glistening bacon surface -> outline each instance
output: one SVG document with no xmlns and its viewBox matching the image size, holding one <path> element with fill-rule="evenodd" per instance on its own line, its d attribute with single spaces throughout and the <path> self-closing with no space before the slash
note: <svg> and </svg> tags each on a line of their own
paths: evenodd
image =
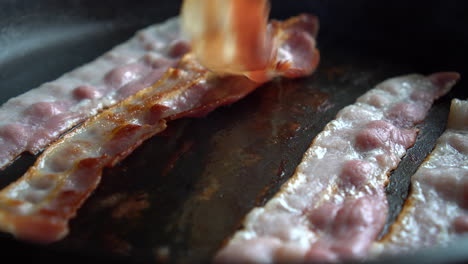
<svg viewBox="0 0 468 264">
<path fill-rule="evenodd" d="M 434 99 L 446 93 L 460 77 L 455 73 L 437 73 L 427 77 L 419 75 L 410 75 L 387 80 L 357 99 L 356 103 L 345 108 L 339 112 L 335 120 L 331 121 L 316 138 L 305 154 L 295 173 L 281 189 L 279 193 L 264 206 L 252 210 L 245 219 L 243 229 L 237 232 L 223 249 L 218 254 L 215 260 L 221 262 L 246 263 L 262 263 L 300 261 L 334 261 L 365 256 L 370 246 L 384 225 L 388 208 L 384 188 L 390 171 L 396 168 L 401 158 L 414 143 L 418 132 L 414 125 L 424 119 Z"/>
<path fill-rule="evenodd" d="M 402 253 L 426 247 L 431 247 L 445 245 L 468 231 L 468 102 L 454 99 L 452 102 L 447 129 L 438 140 L 434 150 L 412 177 L 411 192 L 404 207 L 397 220 L 392 226 L 390 231 L 382 240 L 374 244 L 371 251 L 373 255 Z"/>
<path fill-rule="evenodd" d="M 0 169 L 4 167 L 24 151 L 35 153 L 48 145 L 73 126 L 109 106 L 156 82 L 168 68 L 174 66 L 183 54 L 189 50 L 188 43 L 183 40 L 179 28 L 178 18 L 173 18 L 162 24 L 154 25 L 140 31 L 132 38 L 93 61 L 70 72 L 53 81 L 44 84 L 10 100 L 0 107 Z"/>
<path fill-rule="evenodd" d="M 221 77 L 209 72 L 198 64 L 191 55 L 187 53 L 175 69 L 169 69 L 155 85 L 141 91 L 86 121 L 83 125 L 66 135 L 47 149 L 30 169 L 17 181 L 0 191 L 0 230 L 11 233 L 20 238 L 40 242 L 53 242 L 66 235 L 68 220 L 74 216 L 81 205 L 96 187 L 100 180 L 103 168 L 112 166 L 124 158 L 146 139 L 164 129 L 166 121 L 187 116 L 194 117 L 204 115 L 217 107 L 238 101 L 261 84 L 242 76 L 229 76 Z M 282 56 L 275 57 L 268 71 L 278 76 L 297 77 L 313 72 L 316 65 L 316 58 L 301 56 L 316 47 L 312 37 L 300 38 L 295 34 L 304 30 L 300 24 L 292 23 L 298 19 L 294 18 L 283 23 L 276 23 L 286 31 L 278 30 L 274 38 L 278 44 L 277 49 L 293 46 L 299 39 L 301 45 L 287 51 L 289 55 L 286 61 Z M 310 40 L 307 46 L 305 40 Z M 311 58 L 307 64 L 306 58 Z"/>
</svg>

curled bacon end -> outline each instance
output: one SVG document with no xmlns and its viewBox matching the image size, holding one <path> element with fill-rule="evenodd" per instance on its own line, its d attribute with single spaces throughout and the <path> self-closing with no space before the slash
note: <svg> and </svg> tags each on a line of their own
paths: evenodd
<svg viewBox="0 0 468 264">
<path fill-rule="evenodd" d="M 274 49 L 273 57 L 270 61 L 269 65 L 264 69 L 256 71 L 244 72 L 243 74 L 249 78 L 257 82 L 264 82 L 269 80 L 276 76 L 283 76 L 289 78 L 295 78 L 311 74 L 315 71 L 319 63 L 320 58 L 320 54 L 316 46 L 315 38 L 318 32 L 319 26 L 318 17 L 307 14 L 303 14 L 289 19 L 283 23 L 274 20 L 269 26 L 273 36 L 277 36 L 273 42 Z"/>
</svg>

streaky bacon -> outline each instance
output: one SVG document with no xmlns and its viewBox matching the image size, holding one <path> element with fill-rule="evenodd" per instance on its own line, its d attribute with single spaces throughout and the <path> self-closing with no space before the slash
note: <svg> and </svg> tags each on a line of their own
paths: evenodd
<svg viewBox="0 0 468 264">
<path fill-rule="evenodd" d="M 68 222 L 99 183 L 103 168 L 112 166 L 127 156 L 146 139 L 166 128 L 166 122 L 177 118 L 202 116 L 220 106 L 232 103 L 247 95 L 262 83 L 252 81 L 244 76 L 218 76 L 199 65 L 191 54 L 186 54 L 174 69 L 170 68 L 156 84 L 139 92 L 88 120 L 82 125 L 53 144 L 40 156 L 34 165 L 18 180 L 0 191 L 0 230 L 10 233 L 21 239 L 46 243 L 58 240 L 67 234 Z M 305 46 L 304 40 L 293 50 L 286 49 L 292 56 L 274 58 L 275 62 L 270 70 L 279 76 L 300 77 L 310 73 L 316 65 L 316 60 L 312 59 L 308 63 L 295 61 L 304 58 L 295 57 L 294 54 L 306 54 L 315 44 L 313 38 L 309 38 L 310 44 Z M 283 23 L 276 23 L 286 31 L 278 30 L 273 40 L 280 37 L 278 48 L 283 48 L 296 40 L 296 35 L 305 29 L 299 24 L 293 23 L 298 18 L 293 18 Z"/>
<path fill-rule="evenodd" d="M 161 24 L 153 25 L 139 31 L 129 40 L 119 45 L 95 60 L 61 76 L 57 79 L 43 84 L 36 88 L 9 100 L 0 107 L 0 169 L 4 169 L 9 164 L 19 155 L 26 151 L 35 154 L 48 145 L 74 126 L 107 107 L 155 83 L 164 73 L 168 68 L 174 66 L 183 54 L 190 50 L 189 44 L 184 40 L 180 30 L 178 18 L 172 18 Z"/>
<path fill-rule="evenodd" d="M 389 173 L 396 168 L 407 149 L 414 144 L 418 131 L 414 126 L 424 119 L 434 100 L 447 92 L 458 81 L 459 73 L 436 73 L 427 77 L 420 75 L 411 75 L 395 78 L 385 81 L 359 98 L 356 103 L 341 110 L 335 119 L 328 123 L 322 132 L 316 136 L 293 175 L 281 188 L 279 192 L 262 207 L 254 208 L 245 218 L 242 229 L 236 232 L 224 248 L 220 250 L 215 258 L 215 262 L 240 263 L 307 262 L 333 262 L 346 259 L 365 257 L 369 248 L 385 224 L 388 207 L 384 188 L 388 180 Z"/>
<path fill-rule="evenodd" d="M 412 177 L 411 182 L 411 190 L 406 202 L 397 220 L 391 227 L 390 232 L 386 234 L 382 240 L 374 243 L 371 252 L 372 257 L 382 255 L 399 254 L 425 248 L 444 246 L 468 232 L 468 100 L 463 101 L 454 99 L 451 106 L 447 129 L 438 140 L 434 149 Z"/>
</svg>

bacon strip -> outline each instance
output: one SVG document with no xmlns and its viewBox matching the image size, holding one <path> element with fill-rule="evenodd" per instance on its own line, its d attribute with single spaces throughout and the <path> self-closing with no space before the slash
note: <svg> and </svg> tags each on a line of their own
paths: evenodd
<svg viewBox="0 0 468 264">
<path fill-rule="evenodd" d="M 103 168 L 112 166 L 127 156 L 146 139 L 163 130 L 168 120 L 184 117 L 195 117 L 204 115 L 217 107 L 235 102 L 257 88 L 260 84 L 242 76 L 217 76 L 199 65 L 191 54 L 186 54 L 175 69 L 170 68 L 162 78 L 154 86 L 141 91 L 88 120 L 80 127 L 69 133 L 48 148 L 28 171 L 17 181 L 0 191 L 0 230 L 10 233 L 22 239 L 46 243 L 58 240 L 66 235 L 68 220 L 74 216 L 81 205 L 97 186 L 100 180 Z M 278 55 L 269 71 L 274 72 L 279 76 L 284 75 L 292 77 L 302 76 L 313 71 L 312 65 L 316 65 L 315 58 L 310 60 L 308 64 L 303 61 L 299 65 L 297 54 L 304 54 L 316 47 L 313 38 L 307 46 L 304 41 L 293 50 L 289 50 L 291 61 L 286 61 Z M 278 30 L 278 49 L 283 49 L 298 40 L 295 33 L 291 34 Z M 293 23 L 297 18 L 292 19 L 278 25 L 287 32 L 301 32 L 299 24 Z M 304 69 L 297 67 L 304 64 Z"/>
<path fill-rule="evenodd" d="M 356 103 L 341 110 L 335 120 L 331 121 L 315 139 L 305 154 L 295 173 L 282 187 L 279 193 L 262 207 L 255 208 L 247 215 L 242 229 L 235 233 L 227 245 L 219 251 L 215 259 L 220 262 L 243 263 L 255 263 L 321 261 L 334 261 L 365 256 L 371 244 L 384 226 L 388 206 L 384 190 L 390 171 L 395 169 L 408 148 L 414 144 L 418 131 L 414 126 L 424 119 L 434 100 L 448 91 L 455 84 L 459 77 L 458 73 L 437 73 L 427 77 L 419 75 L 410 75 L 387 80 L 357 99 Z"/>
<path fill-rule="evenodd" d="M 174 66 L 183 54 L 189 50 L 189 44 L 181 38 L 178 18 L 173 18 L 162 24 L 151 26 L 138 32 L 134 37 L 93 61 L 70 72 L 65 74 L 56 80 L 42 85 L 10 100 L 0 107 L 0 169 L 2 169 L 14 160 L 17 156 L 26 151 L 36 153 L 54 141 L 62 134 L 77 124 L 94 115 L 100 110 L 113 104 L 156 82 L 168 68 Z"/>
<path fill-rule="evenodd" d="M 372 255 L 393 254 L 412 251 L 426 247 L 432 247 L 445 245 L 468 231 L 468 102 L 455 99 L 452 102 L 447 129 L 438 140 L 435 148 L 411 179 L 412 185 L 410 194 L 401 213 L 389 232 L 381 241 L 374 243 L 372 250 Z"/>
<path fill-rule="evenodd" d="M 257 82 L 265 82 L 279 74 L 273 69 L 280 69 L 284 76 L 293 77 L 302 75 L 306 72 L 312 72 L 317 66 L 319 59 L 319 53 L 315 46 L 315 38 L 318 32 L 319 26 L 318 20 L 315 16 L 303 14 L 284 22 L 273 21 L 267 24 L 268 12 L 268 0 L 227 0 L 223 1 L 207 0 L 202 2 L 195 0 L 185 0 L 182 10 L 182 22 L 184 29 L 192 39 L 193 52 L 203 66 L 219 74 L 227 74 L 244 75 Z M 286 38 L 288 39 L 289 45 L 283 45 Z M 289 62 L 283 65 L 275 64 Z M 279 62 L 273 58 L 280 58 Z"/>
<path fill-rule="evenodd" d="M 200 1 L 196 0 L 185 0 L 181 9 L 182 26 L 184 30 L 191 38 L 192 42 L 193 52 L 199 59 L 201 64 L 205 67 L 218 73 L 238 73 L 255 70 L 261 70 L 265 69 L 270 61 L 270 57 L 272 49 L 270 36 L 267 31 L 269 9 L 267 0 L 223 0 L 225 1 L 211 0 Z"/>
</svg>

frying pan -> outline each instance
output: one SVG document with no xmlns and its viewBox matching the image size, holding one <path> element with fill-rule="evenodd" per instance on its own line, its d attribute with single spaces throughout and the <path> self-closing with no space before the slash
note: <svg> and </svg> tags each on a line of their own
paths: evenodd
<svg viewBox="0 0 468 264">
<path fill-rule="evenodd" d="M 102 183 L 70 223 L 70 234 L 62 241 L 46 246 L 20 242 L 5 234 L 0 234 L 0 248 L 5 259 L 11 256 L 18 260 L 56 260 L 72 262 L 111 260 L 117 262 L 203 262 L 209 260 L 216 251 L 239 226 L 245 214 L 255 206 L 263 205 L 292 174 L 311 141 L 341 108 L 354 102 L 356 98 L 386 78 L 414 72 L 426 74 L 438 71 L 459 71 L 463 78 L 450 93 L 435 103 L 426 120 L 419 126 L 421 130 L 416 143 L 393 173 L 387 189 L 390 211 L 384 233 L 397 216 L 408 193 L 410 177 L 433 147 L 438 136 L 444 131 L 451 98 L 467 98 L 468 54 L 467 1 L 385 1 L 359 0 L 349 1 L 327 0 L 283 1 L 272 1 L 271 18 L 283 19 L 304 12 L 316 14 L 322 23 L 318 39 L 322 60 L 316 74 L 299 80 L 276 80 L 265 85 L 241 101 L 215 111 L 202 119 L 183 119 L 170 123 L 167 131 L 147 141 L 125 160 L 113 168 L 104 171 Z M 0 103 L 61 75 L 93 59 L 132 36 L 136 30 L 178 14 L 181 1 L 67 0 L 1 0 L 0 5 Z M 415 254 L 375 260 L 374 262 L 451 262 L 468 260 L 468 241 L 463 239 L 447 247 L 422 251 Z M 22 175 L 35 159 L 33 155 L 25 154 L 0 174 L 0 188 Z M 117 213 L 123 208 L 132 208 L 127 214 Z"/>
</svg>

